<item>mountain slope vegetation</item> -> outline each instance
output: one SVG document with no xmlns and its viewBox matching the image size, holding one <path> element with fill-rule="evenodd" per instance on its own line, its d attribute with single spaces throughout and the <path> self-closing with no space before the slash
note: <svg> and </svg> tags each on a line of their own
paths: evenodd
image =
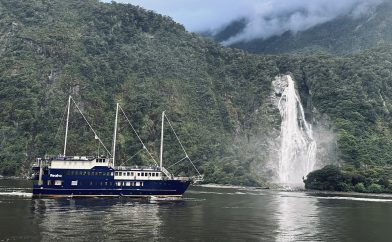
<svg viewBox="0 0 392 242">
<path fill-rule="evenodd" d="M 228 142 L 239 133 L 251 112 L 269 92 L 269 82 L 278 72 L 275 63 L 265 59 L 245 54 L 241 51 L 225 49 L 211 41 L 185 31 L 183 27 L 168 18 L 130 5 L 101 3 L 97 1 L 0 1 L 1 59 L 0 63 L 1 141 L 0 167 L 3 174 L 10 175 L 19 170 L 24 162 L 28 163 L 38 156 L 60 153 L 64 131 L 62 119 L 68 94 L 77 100 L 93 127 L 97 129 L 107 147 L 111 145 L 115 103 L 120 102 L 134 125 L 157 158 L 160 113 L 165 110 L 172 121 L 190 156 L 203 171 L 208 168 L 214 181 L 218 182 L 225 178 L 223 167 L 216 167 L 217 160 L 230 153 Z M 97 152 L 97 145 L 92 134 L 74 108 L 71 117 L 68 154 L 73 155 Z M 142 148 L 123 119 L 120 124 L 119 147 L 120 160 L 125 160 Z M 256 185 L 256 180 L 249 172 L 250 160 L 227 170 L 234 172 L 239 168 L 238 181 Z M 169 135 L 165 144 L 167 162 L 174 162 L 183 158 L 173 153 L 182 151 L 174 144 L 174 137 Z M 142 151 L 132 162 L 154 164 Z M 179 172 L 186 172 L 190 167 L 185 163 L 179 166 Z M 248 81 L 258 82 L 257 89 L 247 85 Z"/>
<path fill-rule="evenodd" d="M 332 161 L 354 169 L 358 167 L 383 167 L 391 165 L 392 159 L 391 111 L 392 107 L 392 51 L 388 45 L 350 56 L 336 56 L 328 54 L 264 56 L 249 54 L 237 49 L 225 48 L 211 40 L 189 32 L 169 18 L 129 5 L 95 1 L 59 0 L 11 1 L 0 0 L 0 172 L 4 175 L 27 174 L 29 166 L 36 157 L 61 154 L 64 131 L 64 113 L 68 95 L 72 95 L 109 150 L 112 142 L 115 103 L 119 102 L 151 152 L 158 159 L 161 112 L 165 110 L 191 158 L 209 182 L 248 185 L 261 185 L 274 175 L 273 170 L 265 171 L 271 157 L 277 157 L 277 153 L 268 146 L 278 139 L 281 119 L 278 111 L 271 101 L 271 82 L 277 75 L 290 74 L 294 77 L 311 122 L 316 126 L 325 119 L 329 119 L 329 128 L 337 135 L 336 154 Z M 92 155 L 102 151 L 83 119 L 73 106 L 71 116 L 68 155 Z M 142 147 L 124 119 L 120 116 L 117 161 L 126 164 L 155 164 L 145 152 L 139 152 Z M 166 132 L 164 161 L 167 167 L 185 157 L 168 128 Z M 177 175 L 192 174 L 192 167 L 184 161 L 170 171 Z"/>
</svg>

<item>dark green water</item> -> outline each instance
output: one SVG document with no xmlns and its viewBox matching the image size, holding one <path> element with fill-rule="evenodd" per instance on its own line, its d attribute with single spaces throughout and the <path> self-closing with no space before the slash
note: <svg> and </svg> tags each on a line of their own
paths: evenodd
<svg viewBox="0 0 392 242">
<path fill-rule="evenodd" d="M 0 241 L 198 241 L 392 241 L 392 198 L 363 198 L 331 195 L 325 196 L 302 192 L 290 192 L 237 188 L 190 187 L 182 201 L 139 201 L 124 199 L 31 199 L 30 185 L 28 181 L 0 180 Z"/>
</svg>

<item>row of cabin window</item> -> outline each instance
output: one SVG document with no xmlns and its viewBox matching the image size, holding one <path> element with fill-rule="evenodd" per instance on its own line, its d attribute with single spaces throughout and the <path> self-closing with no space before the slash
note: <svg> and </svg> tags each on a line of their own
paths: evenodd
<svg viewBox="0 0 392 242">
<path fill-rule="evenodd" d="M 109 186 L 107 185 L 112 186 L 113 184 L 113 182 L 94 182 L 92 181 L 88 182 L 76 181 L 72 181 L 71 184 L 72 186 L 79 185 L 87 185 L 87 184 L 91 186 L 94 185 L 99 186 L 97 185 L 104 186 L 102 185 Z M 62 180 L 48 180 L 47 183 L 47 185 L 63 185 L 64 183 L 64 181 Z"/>
<path fill-rule="evenodd" d="M 113 182 L 106 182 L 108 181 L 102 182 L 94 182 L 92 181 L 88 182 L 76 181 L 72 181 L 71 185 L 87 185 L 94 186 L 92 185 L 99 186 L 112 186 L 113 184 Z M 144 186 L 144 183 L 142 182 L 128 182 L 123 181 L 119 182 L 116 182 L 115 185 L 118 186 Z M 48 180 L 47 183 L 47 185 L 54 185 L 59 186 L 63 185 L 64 181 L 60 180 Z"/>
<path fill-rule="evenodd" d="M 68 171 L 67 170 L 66 175 L 72 175 L 70 176 L 79 175 L 96 176 L 113 176 L 113 172 L 98 172 L 82 171 Z"/>
<path fill-rule="evenodd" d="M 120 182 L 116 182 L 116 186 L 144 186 L 144 183 L 142 182 L 128 182 L 122 181 Z"/>
<path fill-rule="evenodd" d="M 160 176 L 160 173 L 152 172 L 147 172 L 149 173 L 145 172 L 139 172 L 138 171 L 137 176 L 149 176 L 156 177 Z M 135 176 L 133 175 L 137 173 L 135 172 L 136 173 L 132 172 L 115 172 L 115 176 Z"/>
<path fill-rule="evenodd" d="M 104 159 L 96 159 L 96 163 L 104 163 L 107 161 Z"/>
</svg>

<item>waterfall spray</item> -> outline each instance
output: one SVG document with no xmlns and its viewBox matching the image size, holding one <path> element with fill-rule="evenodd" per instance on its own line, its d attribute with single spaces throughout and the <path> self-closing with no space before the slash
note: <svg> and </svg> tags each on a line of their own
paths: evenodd
<svg viewBox="0 0 392 242">
<path fill-rule="evenodd" d="M 286 85 L 278 103 L 278 106 L 282 119 L 280 138 L 281 144 L 279 155 L 278 177 L 280 183 L 289 184 L 297 184 L 302 183 L 302 178 L 313 170 L 316 160 L 316 143 L 313 138 L 311 124 L 307 123 L 302 105 L 299 96 L 296 91 L 294 82 L 289 75 L 278 77 L 277 81 Z"/>
</svg>

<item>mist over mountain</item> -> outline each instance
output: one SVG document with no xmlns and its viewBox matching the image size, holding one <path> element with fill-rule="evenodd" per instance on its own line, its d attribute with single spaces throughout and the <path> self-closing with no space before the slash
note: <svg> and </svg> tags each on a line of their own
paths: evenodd
<svg viewBox="0 0 392 242">
<path fill-rule="evenodd" d="M 349 16 L 352 18 L 357 18 L 374 10 L 384 0 L 319 0 L 315 1 L 309 0 L 246 0 L 242 1 L 230 0 L 217 0 L 213 1 L 199 0 L 177 0 L 165 1 L 143 0 L 118 0 L 117 2 L 129 3 L 140 6 L 148 10 L 152 10 L 160 14 L 169 16 L 179 23 L 184 25 L 188 31 L 205 33 L 207 32 L 213 35 L 218 33 L 240 19 L 245 20 L 243 28 L 239 31 L 225 40 L 224 43 L 227 45 L 243 41 L 248 41 L 259 38 L 263 39 L 282 34 L 287 31 L 295 33 L 335 19 L 344 16 Z"/>
<path fill-rule="evenodd" d="M 246 19 L 241 19 L 233 22 L 211 36 L 215 39 L 229 46 L 246 50 L 255 53 L 266 53 L 270 54 L 289 53 L 306 53 L 321 52 L 339 54 L 345 54 L 358 53 L 364 50 L 376 47 L 380 45 L 392 43 L 392 19 L 390 14 L 392 10 L 392 5 L 391 1 L 386 1 L 382 2 L 368 2 L 374 4 L 364 7 L 356 6 L 365 11 L 359 11 L 361 14 L 352 14 L 358 11 L 354 10 L 350 13 L 336 15 L 336 17 L 322 23 L 315 21 L 313 26 L 301 30 L 287 29 L 272 36 L 258 36 L 255 34 L 251 38 L 240 38 L 246 31 L 249 25 Z M 259 29 L 261 28 L 256 26 L 255 32 Z M 237 25 L 241 22 L 242 26 Z M 280 24 L 281 27 L 286 24 Z"/>
<path fill-rule="evenodd" d="M 271 54 L 297 52 L 305 53 L 310 52 L 346 54 L 357 53 L 363 50 L 391 42 L 391 19 L 389 14 L 392 10 L 391 1 L 387 0 L 352 0 L 342 1 L 334 0 L 330 1 L 324 0 L 317 1 L 303 0 L 288 1 L 284 0 L 267 0 L 257 1 L 253 0 L 239 1 L 197 1 L 193 0 L 179 1 L 126 0 L 118 0 L 122 2 L 137 4 L 144 8 L 169 16 L 176 21 L 184 25 L 187 30 L 211 37 L 227 46 L 243 49 L 255 53 L 267 53 Z"/>
</svg>

